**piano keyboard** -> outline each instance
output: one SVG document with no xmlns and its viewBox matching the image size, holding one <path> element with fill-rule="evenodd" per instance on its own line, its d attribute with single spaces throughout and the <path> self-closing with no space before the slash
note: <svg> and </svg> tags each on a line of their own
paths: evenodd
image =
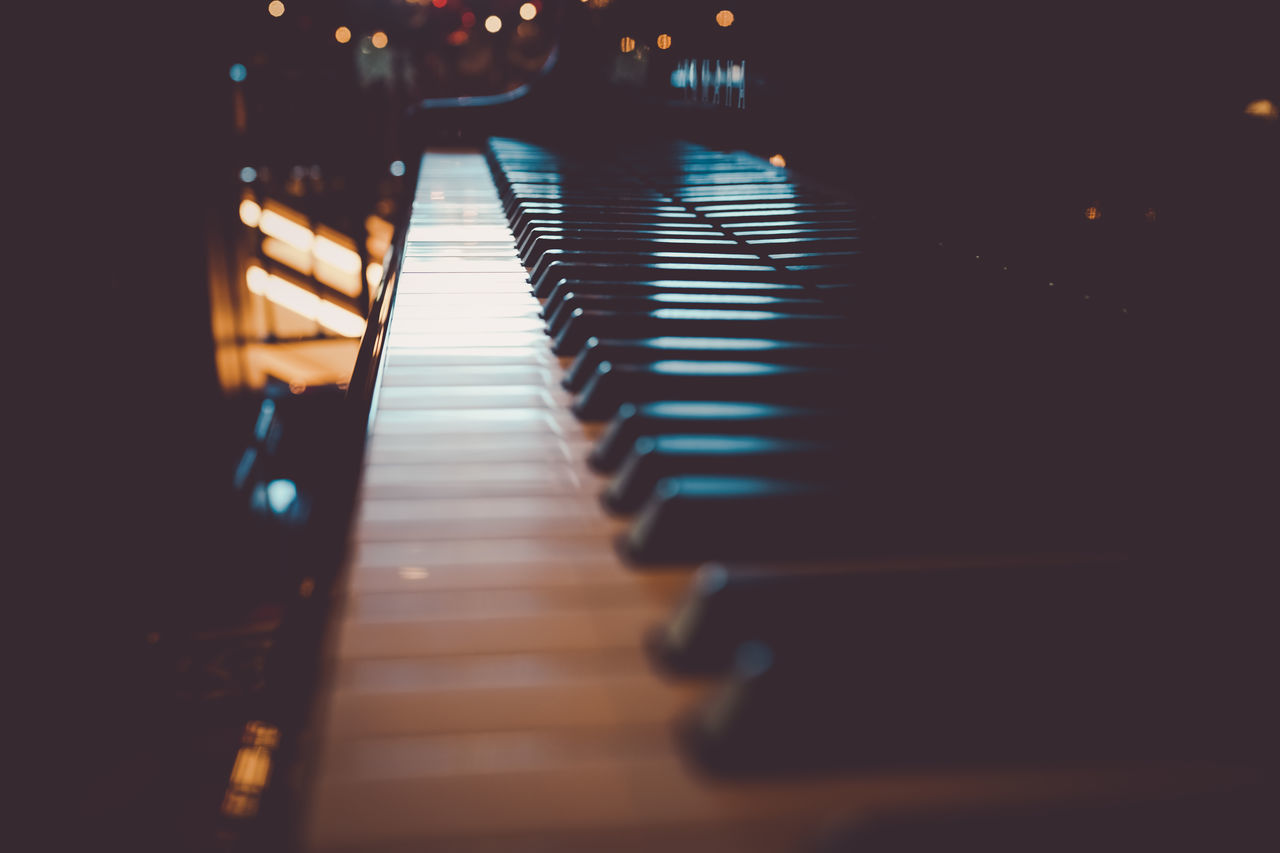
<svg viewBox="0 0 1280 853">
<path fill-rule="evenodd" d="M 903 558 L 890 514 L 848 502 L 846 456 L 831 449 L 861 422 L 845 401 L 867 362 L 849 340 L 849 271 L 859 264 L 857 215 L 846 202 L 803 188 L 759 160 L 685 146 L 648 165 L 577 164 L 525 143 L 494 139 L 488 151 L 429 151 L 423 156 L 375 390 L 363 477 L 327 650 L 327 675 L 311 738 L 313 770 L 301 838 L 309 850 L 808 850 L 868 815 L 900 815 L 984 804 L 1069 800 L 1098 790 L 1098 765 L 851 767 L 842 754 L 827 773 L 771 774 L 716 752 L 716 714 L 732 714 L 735 695 L 714 676 L 732 664 L 735 644 L 698 643 L 707 599 L 686 596 L 703 559 L 803 556 L 830 560 L 806 571 L 819 593 L 855 573 L 910 576 L 978 563 L 1001 585 L 1026 556 Z M 1169 774 L 1137 762 L 1110 762 L 1105 777 L 1130 791 L 1160 788 Z M 821 509 L 825 500 L 842 514 L 859 508 L 887 534 L 869 554 L 847 554 L 843 542 L 868 527 Z M 732 565 L 702 570 L 693 589 L 734 588 L 773 570 Z M 738 653 L 738 668 L 767 667 L 769 649 L 758 644 Z M 884 751 L 876 730 L 857 732 L 869 755 Z M 1036 566 L 1068 565 L 1079 556 L 1041 557 Z M 837 666 L 833 681 L 857 679 Z"/>
</svg>

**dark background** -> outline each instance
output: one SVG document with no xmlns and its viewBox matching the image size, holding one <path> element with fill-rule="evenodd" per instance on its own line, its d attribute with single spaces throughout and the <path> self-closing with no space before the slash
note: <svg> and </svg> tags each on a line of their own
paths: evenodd
<svg viewBox="0 0 1280 853">
<path fill-rule="evenodd" d="M 738 15 L 729 33 L 705 24 L 674 31 L 689 56 L 748 58 L 751 88 L 746 112 L 662 110 L 647 93 L 617 93 L 589 69 L 614 56 L 617 30 L 651 40 L 671 20 L 718 4 L 618 1 L 607 25 L 567 19 L 560 89 L 545 94 L 511 126 L 476 124 L 474 130 L 579 137 L 612 128 L 625 134 L 684 135 L 767 154 L 781 151 L 798 171 L 847 187 L 892 228 L 921 241 L 950 240 L 1015 257 L 1024 273 L 1133 290 L 1154 343 L 1151 383 L 1185 404 L 1164 422 L 1170 478 L 1206 484 L 1198 500 L 1231 499 L 1245 529 L 1265 505 L 1254 501 L 1270 358 L 1280 153 L 1277 122 L 1246 118 L 1243 106 L 1258 97 L 1280 100 L 1280 69 L 1264 3 L 1188 8 L 1167 4 L 723 3 Z M 93 4 L 46 26 L 47 44 L 22 84 L 39 104 L 34 125 L 58 161 L 45 190 L 61 225 L 50 310 L 62 317 L 41 358 L 56 397 L 45 483 L 34 502 L 51 531 L 31 569 L 48 580 L 59 608 L 41 646 L 51 660 L 40 691 L 65 744 L 74 811 L 112 789 L 123 807 L 93 810 L 94 820 L 136 828 L 158 819 L 157 839 L 175 814 L 148 818 L 146 791 L 164 787 L 164 773 L 148 766 L 121 773 L 109 770 L 168 715 L 142 639 L 157 624 L 184 621 L 208 594 L 227 585 L 236 549 L 218 540 L 225 496 L 227 413 L 214 371 L 207 284 L 209 222 L 233 212 L 239 156 L 229 119 L 228 68 L 256 38 L 236 4 Z M 337 70 L 295 80 L 294 89 L 350 110 L 349 120 L 326 124 L 325 156 L 354 180 L 429 134 L 392 116 L 375 129 L 368 117 L 398 105 L 338 95 L 351 83 Z M 283 158 L 315 132 L 306 107 L 266 141 Z M 263 42 L 270 68 L 316 68 L 289 48 Z M 1090 205 L 1103 211 L 1097 223 L 1083 219 Z"/>
</svg>

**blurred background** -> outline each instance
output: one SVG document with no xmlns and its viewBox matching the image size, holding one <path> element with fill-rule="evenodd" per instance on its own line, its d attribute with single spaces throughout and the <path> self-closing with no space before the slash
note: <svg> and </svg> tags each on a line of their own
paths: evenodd
<svg viewBox="0 0 1280 853">
<path fill-rule="evenodd" d="M 194 4 L 149 2 L 69 8 L 42 30 L 28 88 L 42 104 L 36 124 L 59 163 L 57 186 L 43 194 L 67 227 L 55 257 L 57 337 L 74 341 L 45 358 L 65 411 L 49 429 L 70 479 L 48 486 L 48 504 L 65 523 L 38 558 L 60 578 L 55 712 L 76 773 L 61 782 L 78 828 L 164 849 L 271 849 L 283 827 L 228 806 L 228 777 L 244 738 L 272 738 L 245 728 L 303 696 L 324 605 L 315 603 L 340 555 L 340 492 L 353 449 L 342 403 L 386 250 L 403 215 L 423 144 L 465 144 L 492 132 L 587 145 L 610 138 L 680 137 L 753 152 L 856 194 L 881 229 L 1008 263 L 1021 274 L 1134 301 L 1152 316 L 1173 307 L 1252 335 L 1270 307 L 1277 216 L 1280 67 L 1261 4 L 1182 10 L 1163 4 L 923 4 L 741 0 L 227 0 Z"/>
</svg>

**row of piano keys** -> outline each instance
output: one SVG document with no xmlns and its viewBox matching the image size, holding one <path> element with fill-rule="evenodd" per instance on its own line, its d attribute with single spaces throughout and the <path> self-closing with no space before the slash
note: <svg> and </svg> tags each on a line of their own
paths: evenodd
<svg viewBox="0 0 1280 853">
<path fill-rule="evenodd" d="M 1235 673 L 1186 666 L 1197 638 L 1180 629 L 1187 613 L 1145 609 L 1150 576 L 1123 560 L 1117 482 L 1089 452 L 1053 441 L 1089 425 L 1077 406 L 1113 390 L 1101 375 L 1044 347 L 1011 360 L 1008 341 L 1057 340 L 1066 313 L 996 281 L 960 293 L 925 263 L 907 275 L 867 250 L 858 211 L 845 199 L 750 157 L 681 145 L 620 155 L 567 154 L 499 138 L 484 152 L 425 153 L 383 349 L 351 542 L 329 644 L 329 672 L 318 718 L 303 846 L 318 850 L 648 850 L 939 849 L 936 844 L 1037 846 L 1090 831 L 1093 846 L 1222 830 L 1209 808 L 1101 813 L 1082 804 L 1204 794 L 1252 779 L 1229 732 L 1203 737 L 1168 708 L 1196 704 L 1207 688 L 1236 689 Z M 1012 304 L 1034 331 L 1007 330 Z"/>
</svg>

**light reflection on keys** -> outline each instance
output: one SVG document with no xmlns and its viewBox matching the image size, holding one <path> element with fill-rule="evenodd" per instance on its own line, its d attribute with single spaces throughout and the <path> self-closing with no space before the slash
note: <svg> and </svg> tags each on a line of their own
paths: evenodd
<svg viewBox="0 0 1280 853">
<path fill-rule="evenodd" d="M 568 749 L 586 755 L 603 743 L 635 744 L 666 740 L 665 724 L 692 689 L 655 680 L 637 644 L 645 627 L 659 620 L 683 586 L 683 577 L 638 575 L 622 569 L 611 544 L 622 523 L 606 516 L 596 500 L 603 483 L 583 462 L 592 437 L 568 412 L 560 364 L 551 352 L 483 155 L 427 153 L 423 162 L 388 332 L 351 542 L 340 615 L 331 632 L 329 689 L 317 733 L 320 745 L 305 838 L 314 849 L 436 836 L 487 828 L 480 803 L 502 801 L 516 771 L 544 776 L 563 795 L 566 785 L 591 800 L 585 816 L 624 809 L 631 786 L 624 766 L 568 777 L 542 731 L 557 728 Z M 417 808 L 398 816 L 387 814 L 386 785 L 447 781 L 461 801 L 433 817 Z M 504 754 L 486 777 L 473 774 L 489 741 L 527 754 Z M 547 819 L 531 810 L 511 826 Z"/>
</svg>

